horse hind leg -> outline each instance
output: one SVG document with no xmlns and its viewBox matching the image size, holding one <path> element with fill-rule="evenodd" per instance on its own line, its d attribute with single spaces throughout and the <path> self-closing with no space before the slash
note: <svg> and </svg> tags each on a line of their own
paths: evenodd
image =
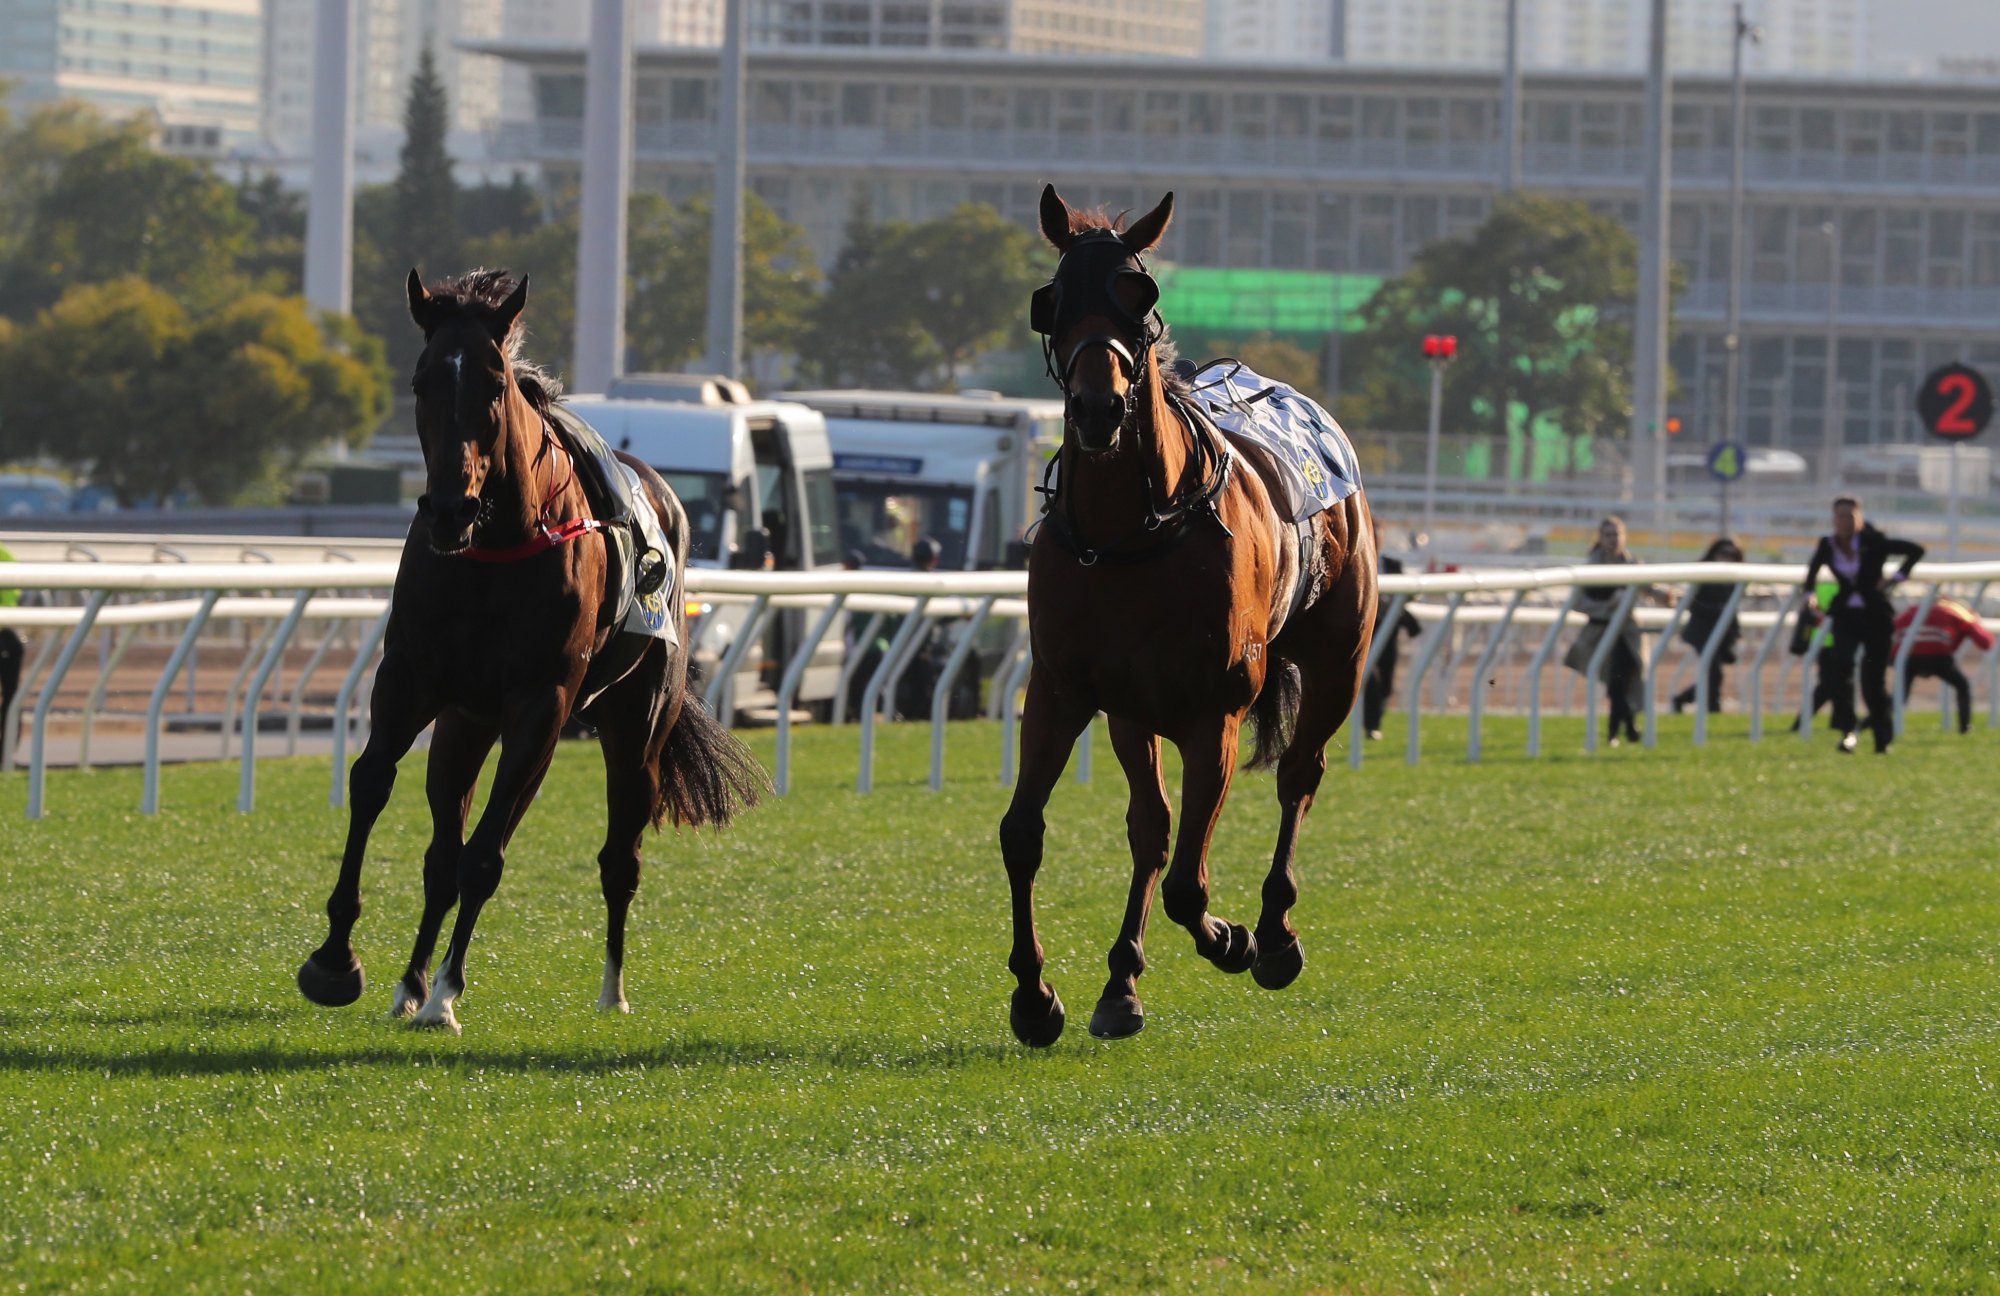
<svg viewBox="0 0 2000 1296">
<path fill-rule="evenodd" d="M 1291 740 L 1279 758 L 1276 781 L 1280 812 L 1279 831 L 1270 870 L 1262 887 L 1262 907 L 1256 930 L 1258 956 L 1251 970 L 1258 984 L 1273 991 L 1285 988 L 1295 980 L 1303 968 L 1302 944 L 1288 914 L 1300 894 L 1294 864 L 1296 839 L 1325 771 L 1325 747 L 1348 717 L 1361 687 L 1364 651 L 1339 652 L 1331 665 L 1310 669 L 1302 666 L 1299 708 Z"/>
<path fill-rule="evenodd" d="M 416 1026 L 460 1033 L 454 1005 L 466 990 L 466 958 L 479 915 L 497 889 L 503 873 L 505 849 L 549 768 L 567 709 L 561 691 L 551 688 L 546 695 L 520 703 L 502 736 L 500 758 L 485 807 L 459 859 L 457 881 L 459 900 L 458 912 L 442 965 L 425 1001 L 410 1021 Z"/>
<path fill-rule="evenodd" d="M 627 917 L 641 880 L 643 835 L 649 824 L 657 824 L 662 813 L 659 761 L 667 739 L 660 672 L 643 666 L 593 704 L 591 718 L 597 726 L 606 772 L 607 804 L 607 834 L 598 856 L 601 889 L 607 912 L 604 971 L 597 1006 L 601 1012 L 629 1013 L 622 975 Z"/>
<path fill-rule="evenodd" d="M 1133 860 L 1133 872 L 1123 924 L 1108 957 L 1110 976 L 1089 1024 L 1090 1034 L 1100 1039 L 1117 1039 L 1136 1034 L 1144 1026 L 1144 1011 L 1136 991 L 1136 981 L 1145 969 L 1143 946 L 1145 928 L 1156 882 L 1166 864 L 1171 830 L 1171 810 L 1161 778 L 1159 738 L 1143 729 L 1112 717 L 1109 723 L 1111 742 L 1129 783 L 1127 834 Z"/>
<path fill-rule="evenodd" d="M 437 720 L 427 768 L 426 793 L 434 827 L 423 865 L 424 904 L 409 963 L 394 992 L 389 1017 L 401 1020 L 414 1015 L 429 996 L 431 962 L 443 920 L 458 898 L 457 877 L 466 824 L 479 773 L 496 739 L 495 731 L 449 711 Z"/>
</svg>

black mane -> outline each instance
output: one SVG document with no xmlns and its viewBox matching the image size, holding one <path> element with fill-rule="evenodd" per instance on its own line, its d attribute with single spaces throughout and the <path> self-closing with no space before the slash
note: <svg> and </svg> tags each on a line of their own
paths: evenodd
<svg viewBox="0 0 2000 1296">
<path fill-rule="evenodd" d="M 499 307 L 517 286 L 517 280 L 505 268 L 476 268 L 458 275 L 440 280 L 430 285 L 428 290 L 434 299 L 456 312 L 484 321 L 493 321 Z M 520 353 L 526 330 L 518 325 L 506 335 L 503 347 L 520 392 L 538 412 L 546 416 L 559 401 L 563 391 L 561 380 Z"/>
</svg>

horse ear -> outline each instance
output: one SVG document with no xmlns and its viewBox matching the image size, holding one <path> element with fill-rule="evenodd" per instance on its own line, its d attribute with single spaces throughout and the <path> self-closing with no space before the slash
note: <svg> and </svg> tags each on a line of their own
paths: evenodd
<svg viewBox="0 0 2000 1296">
<path fill-rule="evenodd" d="M 524 274 L 513 290 L 497 309 L 496 316 L 499 336 L 503 339 L 513 330 L 528 299 L 529 276 Z"/>
<path fill-rule="evenodd" d="M 1065 251 L 1070 241 L 1071 235 L 1069 207 L 1052 184 L 1046 185 L 1040 200 L 1039 213 L 1041 230 L 1047 240 L 1059 253 Z"/>
<path fill-rule="evenodd" d="M 1143 253 L 1151 250 L 1157 245 L 1169 226 L 1173 212 L 1174 194 L 1170 191 L 1153 210 L 1130 225 L 1121 236 L 1127 247 L 1134 253 Z"/>
<path fill-rule="evenodd" d="M 436 324 L 436 302 L 424 285 L 417 269 L 413 267 L 409 272 L 406 285 L 409 309 L 412 318 L 427 338 Z"/>
</svg>

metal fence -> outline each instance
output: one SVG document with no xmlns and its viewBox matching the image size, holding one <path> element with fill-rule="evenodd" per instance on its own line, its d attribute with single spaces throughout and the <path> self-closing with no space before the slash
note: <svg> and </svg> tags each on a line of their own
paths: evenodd
<svg viewBox="0 0 2000 1296">
<path fill-rule="evenodd" d="M 332 705 L 333 768 L 329 800 L 343 801 L 346 751 L 366 735 L 366 708 L 354 705 L 380 651 L 397 564 L 374 560 L 227 563 L 39 561 L 10 564 L 6 584 L 70 604 L 0 608 L 0 623 L 35 636 L 15 701 L 4 721 L 4 763 L 13 768 L 18 720 L 28 705 L 28 817 L 39 818 L 45 807 L 49 733 L 58 694 L 93 634 L 100 637 L 98 676 L 81 708 L 83 762 L 106 679 L 137 632 L 174 632 L 144 715 L 144 812 L 157 812 L 160 798 L 160 735 L 165 703 L 205 627 L 230 619 L 261 628 L 224 693 L 217 758 L 241 760 L 238 809 L 254 809 L 259 722 L 286 650 L 309 622 L 330 627 L 292 684 L 286 708 L 287 750 L 295 750 L 306 686 L 339 632 L 350 635 L 353 650 Z M 1628 620 L 1656 636 L 1642 663 L 1646 746 L 1656 744 L 1661 686 L 1692 671 L 1696 698 L 1693 743 L 1708 741 L 1708 667 L 1720 637 L 1669 664 L 1696 589 L 1707 584 L 1732 587 L 1721 619 L 1738 618 L 1750 649 L 1743 692 L 1753 741 L 1763 736 L 1767 670 L 1804 604 L 1800 569 L 1792 565 L 1687 563 L 1476 571 L 1383 577 L 1387 628 L 1406 607 L 1428 626 L 1424 642 L 1400 685 L 1408 724 L 1407 763 L 1422 757 L 1422 716 L 1448 705 L 1435 696 L 1426 708 L 1426 685 L 1469 667 L 1467 760 L 1480 760 L 1491 675 L 1508 662 L 1517 681 L 1515 707 L 1528 721 L 1527 754 L 1541 755 L 1548 666 L 1566 629 L 1586 623 L 1577 605 L 1583 588 L 1619 589 L 1600 643 L 1580 674 L 1586 751 L 1596 751 L 1599 686 L 1620 631 Z M 914 661 L 927 624 L 952 620 L 932 696 L 930 787 L 941 788 L 945 772 L 947 700 L 983 628 L 996 621 L 1008 626 L 986 709 L 1003 723 L 1002 779 L 1011 779 L 1018 703 L 1031 661 L 1023 573 L 744 572 L 692 569 L 687 587 L 708 602 L 742 604 L 732 638 L 707 686 L 707 702 L 733 718 L 725 691 L 769 617 L 794 606 L 818 611 L 783 667 L 777 683 L 775 785 L 781 794 L 790 790 L 796 692 L 818 645 L 847 616 L 903 615 L 904 623 L 865 680 L 857 675 L 862 654 L 850 652 L 841 672 L 835 715 L 851 696 L 860 702 L 858 792 L 872 790 L 877 724 L 892 719 L 896 686 Z M 1952 592 L 1980 610 L 2000 562 L 1927 563 L 1905 588 L 1923 618 L 1941 593 Z M 1796 693 L 1801 734 L 1809 733 L 1815 644 L 1801 659 L 1785 654 L 1775 689 L 1780 708 Z M 1990 726 L 2000 726 L 2000 648 L 1980 664 Z M 1897 726 L 1905 722 L 1903 697 L 1913 636 L 1908 636 L 1894 663 Z M 1090 777 L 1089 731 L 1078 751 L 1077 776 Z M 1377 636 L 1369 665 L 1391 649 L 1393 634 Z M 1366 744 L 1349 742 L 1349 763 L 1361 765 Z"/>
</svg>

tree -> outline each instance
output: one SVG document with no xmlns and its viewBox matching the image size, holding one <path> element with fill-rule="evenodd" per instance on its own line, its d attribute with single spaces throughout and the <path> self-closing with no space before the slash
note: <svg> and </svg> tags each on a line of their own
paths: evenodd
<svg viewBox="0 0 2000 1296">
<path fill-rule="evenodd" d="M 8 277 L 6 270 L 29 231 L 39 204 L 55 183 L 65 162 L 84 148 L 115 133 L 116 129 L 89 106 L 74 99 L 39 105 L 18 125 L 0 105 L 0 283 Z"/>
<path fill-rule="evenodd" d="M 673 205 L 657 194 L 633 194 L 628 210 L 627 362 L 635 370 L 675 370 L 697 360 L 705 352 L 710 209 L 706 195 Z M 749 349 L 791 349 L 803 331 L 813 303 L 817 273 L 803 232 L 753 195 L 746 195 L 744 243 L 745 342 Z M 528 316 L 527 354 L 556 372 L 567 367 L 574 353 L 574 302 L 578 222 L 574 212 L 524 232 L 503 231 L 467 242 L 467 261 L 533 275 L 535 306 Z"/>
<path fill-rule="evenodd" d="M 227 504 L 274 482 L 306 453 L 333 439 L 359 440 L 369 433 L 387 410 L 389 384 L 379 344 L 339 317 L 312 318 L 302 300 L 251 293 L 196 319 L 165 291 L 135 276 L 71 289 L 32 322 L 0 340 L 0 404 L 8 413 L 0 432 L 0 459 L 45 455 L 83 471 L 127 504 L 188 490 L 209 504 Z"/>
<path fill-rule="evenodd" d="M 449 109 L 445 88 L 439 78 L 431 46 L 426 41 L 408 87 L 403 117 L 405 136 L 399 156 L 401 166 L 393 183 L 394 249 L 399 257 L 433 275 L 456 269 L 460 254 L 458 214 L 459 192 L 448 147 Z"/>
<path fill-rule="evenodd" d="M 237 265 L 248 246 L 253 221 L 240 209 L 234 189 L 192 162 L 153 150 L 142 125 L 106 127 L 55 163 L 52 178 L 33 203 L 25 229 L 0 279 L 0 312 L 20 320 L 53 303 L 66 288 L 136 275 L 190 305 L 220 304 L 241 291 Z M 74 120 L 67 130 L 72 141 L 78 134 Z"/>
<path fill-rule="evenodd" d="M 238 208 L 250 219 L 252 227 L 248 247 L 239 261 L 239 270 L 256 288 L 286 296 L 302 293 L 306 212 L 304 195 L 283 185 L 275 174 L 268 171 L 254 181 L 246 172 L 235 189 Z"/>
<path fill-rule="evenodd" d="M 1341 402 L 1345 422 L 1376 427 L 1419 428 L 1427 422 L 1430 375 L 1420 349 L 1424 334 L 1454 334 L 1459 340 L 1458 359 L 1445 370 L 1442 407 L 1445 426 L 1502 433 L 1553 424 L 1568 438 L 1618 434 L 1629 420 L 1632 401 L 1630 304 L 1637 292 L 1637 242 L 1622 224 L 1580 202 L 1533 195 L 1500 201 L 1487 221 L 1467 235 L 1436 241 L 1420 251 L 1408 272 L 1384 281 L 1362 309 L 1363 328 L 1354 341 L 1347 370 L 1361 381 Z"/>
<path fill-rule="evenodd" d="M 874 222 L 862 211 L 849 221 L 845 242 L 801 348 L 802 362 L 825 383 L 951 389 L 962 366 L 981 353 L 1012 340 L 1026 341 L 1026 301 L 1033 289 L 1048 277 L 1048 262 L 1031 233 L 1008 222 L 989 206 L 966 203 L 944 217 L 924 223 Z"/>
<path fill-rule="evenodd" d="M 627 321 L 627 347 L 632 368 L 644 371 L 670 371 L 686 367 L 706 354 L 712 200 L 704 193 L 675 206 L 656 195 L 634 195 L 628 219 L 630 294 Z M 754 193 L 743 195 L 743 338 L 745 351 L 796 349 L 814 304 L 819 275 L 803 230 L 780 216 Z"/>
</svg>

